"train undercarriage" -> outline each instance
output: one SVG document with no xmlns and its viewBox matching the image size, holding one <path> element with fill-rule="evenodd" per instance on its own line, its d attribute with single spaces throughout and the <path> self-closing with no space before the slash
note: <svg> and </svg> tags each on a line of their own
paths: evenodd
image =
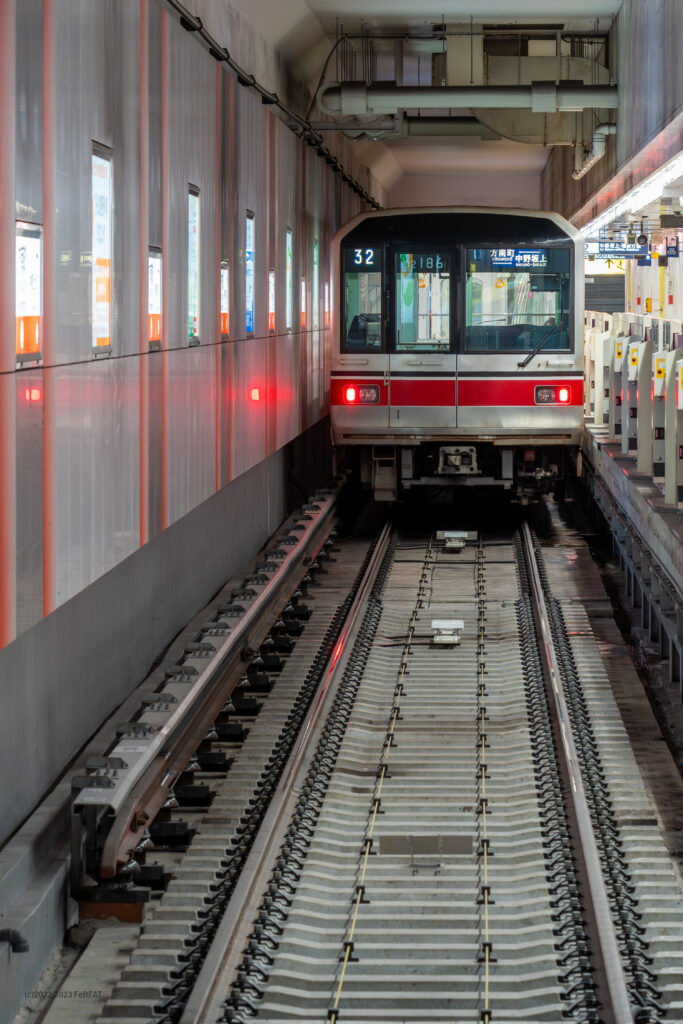
<svg viewBox="0 0 683 1024">
<path fill-rule="evenodd" d="M 377 501 L 425 500 L 451 502 L 460 488 L 501 490 L 509 493 L 512 499 L 524 503 L 537 500 L 544 494 L 561 493 L 570 460 L 570 447 L 566 444 L 540 444 L 535 440 L 520 444 L 506 444 L 466 439 L 462 440 L 356 446 L 336 449 L 338 465 L 350 469 L 364 488 L 371 489 Z"/>
</svg>

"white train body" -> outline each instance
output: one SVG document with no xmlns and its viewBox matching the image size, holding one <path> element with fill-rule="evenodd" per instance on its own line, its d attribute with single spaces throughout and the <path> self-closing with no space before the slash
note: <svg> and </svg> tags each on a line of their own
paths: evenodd
<svg viewBox="0 0 683 1024">
<path fill-rule="evenodd" d="M 557 214 L 490 208 L 428 208 L 360 214 L 333 237 L 332 258 L 334 293 L 331 326 L 330 394 L 333 441 L 382 500 L 392 500 L 419 487 L 490 486 L 513 490 L 522 500 L 556 486 L 564 476 L 568 450 L 578 445 L 583 422 L 583 244 L 577 231 Z"/>
</svg>

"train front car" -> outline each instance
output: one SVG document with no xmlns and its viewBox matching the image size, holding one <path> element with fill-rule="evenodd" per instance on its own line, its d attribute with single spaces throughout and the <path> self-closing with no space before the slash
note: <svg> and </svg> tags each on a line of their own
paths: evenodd
<svg viewBox="0 0 683 1024">
<path fill-rule="evenodd" d="M 459 486 L 505 488 L 524 501 L 560 486 L 570 463 L 569 452 L 579 444 L 583 418 L 583 245 L 577 231 L 559 216 L 549 213 L 482 208 L 430 208 L 359 215 L 333 239 L 334 300 L 332 313 L 330 402 L 334 445 L 380 500 L 395 500 L 413 492 L 443 497 Z"/>
</svg>

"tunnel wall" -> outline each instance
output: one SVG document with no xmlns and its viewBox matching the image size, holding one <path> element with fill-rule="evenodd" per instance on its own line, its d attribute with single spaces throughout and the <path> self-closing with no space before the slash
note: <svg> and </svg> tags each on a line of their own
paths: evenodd
<svg viewBox="0 0 683 1024">
<path fill-rule="evenodd" d="M 6 779 L 21 752 L 32 751 L 33 762 L 2 795 L 0 841 L 28 812 L 82 742 L 130 689 L 176 629 L 237 565 L 259 546 L 286 511 L 288 451 L 301 434 L 321 453 L 326 447 L 328 309 L 331 304 L 328 246 L 330 233 L 360 210 L 360 200 L 340 178 L 248 89 L 222 68 L 157 0 L 8 0 L 3 6 L 3 74 L 13 73 L 15 88 L 0 100 L 3 115 L 13 123 L 0 159 L 4 190 L 0 199 L 0 248 L 5 292 L 14 293 L 16 221 L 42 233 L 40 352 L 16 349 L 14 301 L 4 302 L 5 330 L 0 338 L 0 689 L 3 702 L 0 747 Z M 93 255 L 93 230 L 102 224 L 101 196 L 93 190 L 93 154 L 111 162 L 111 264 Z M 149 308 L 151 247 L 162 258 L 160 322 L 153 326 Z M 253 323 L 247 319 L 246 215 L 253 215 Z M 198 244 L 191 253 L 190 190 L 199 194 Z M 290 326 L 287 315 L 287 230 L 292 233 Z M 93 322 L 106 342 L 93 348 Z M 269 301 L 270 273 L 275 281 L 274 307 Z"/>
</svg>

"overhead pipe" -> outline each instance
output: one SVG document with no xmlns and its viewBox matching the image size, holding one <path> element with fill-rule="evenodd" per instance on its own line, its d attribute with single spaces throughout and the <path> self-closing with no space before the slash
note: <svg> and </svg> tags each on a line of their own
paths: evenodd
<svg viewBox="0 0 683 1024">
<path fill-rule="evenodd" d="M 534 112 L 550 113 L 595 108 L 615 109 L 618 105 L 618 91 L 616 86 L 558 85 L 552 82 L 534 82 L 528 86 L 500 86 L 480 87 L 476 86 L 416 87 L 331 83 L 325 84 L 318 93 L 317 101 L 320 108 L 331 117 L 354 115 L 384 115 L 411 108 L 439 110 L 453 108 L 485 108 L 530 109 Z"/>
<path fill-rule="evenodd" d="M 574 169 L 571 176 L 575 180 L 579 180 L 603 157 L 606 152 L 607 136 L 616 134 L 616 125 L 612 123 L 602 123 L 595 128 L 592 139 L 592 148 L 590 153 L 583 155 L 580 166 Z"/>
</svg>

